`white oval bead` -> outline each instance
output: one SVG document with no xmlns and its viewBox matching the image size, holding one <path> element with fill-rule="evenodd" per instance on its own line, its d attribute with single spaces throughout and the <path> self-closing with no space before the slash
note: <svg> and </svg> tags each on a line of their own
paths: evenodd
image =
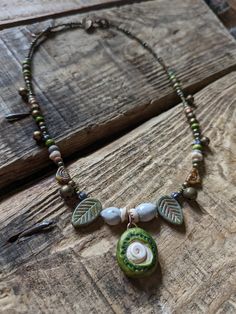
<svg viewBox="0 0 236 314">
<path fill-rule="evenodd" d="M 116 225 L 120 223 L 121 221 L 120 213 L 120 209 L 115 207 L 108 207 L 110 208 L 103 209 L 100 214 L 101 216 L 107 224 L 112 225 Z"/>
<path fill-rule="evenodd" d="M 50 153 L 49 158 L 54 161 L 55 158 L 57 157 L 61 157 L 61 155 L 60 151 L 54 151 Z"/>
<path fill-rule="evenodd" d="M 203 160 L 203 156 L 201 151 L 199 150 L 193 150 L 192 153 L 192 159 L 199 160 L 197 161 L 202 161 Z"/>
<path fill-rule="evenodd" d="M 142 222 L 146 222 L 151 220 L 157 216 L 157 208 L 155 204 L 149 203 L 143 203 L 139 205 L 136 208 L 139 218 L 140 221 Z"/>
</svg>

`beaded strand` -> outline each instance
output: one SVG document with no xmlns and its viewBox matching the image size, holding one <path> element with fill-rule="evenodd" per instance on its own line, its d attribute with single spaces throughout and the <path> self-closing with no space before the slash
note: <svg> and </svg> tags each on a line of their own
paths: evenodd
<svg viewBox="0 0 236 314">
<path fill-rule="evenodd" d="M 83 29 L 90 33 L 97 28 L 104 29 L 112 28 L 124 34 L 130 38 L 141 44 L 143 48 L 149 52 L 160 65 L 166 74 L 173 89 L 181 100 L 186 117 L 192 131 L 194 141 L 192 145 L 192 168 L 184 183 L 181 186 L 178 192 L 174 192 L 170 195 L 177 200 L 181 196 L 190 199 L 196 199 L 197 195 L 196 185 L 201 183 L 199 172 L 199 167 L 204 158 L 203 151 L 205 146 L 209 145 L 209 139 L 201 135 L 200 125 L 194 112 L 194 97 L 191 95 L 185 95 L 180 82 L 174 70 L 168 67 L 165 63 L 147 43 L 126 29 L 104 19 L 83 19 L 82 23 L 66 23 L 51 27 L 48 27 L 36 36 L 31 43 L 26 57 L 22 64 L 22 72 L 25 83 L 25 87 L 19 89 L 19 93 L 24 101 L 29 104 L 31 114 L 39 129 L 33 132 L 33 137 L 38 144 L 44 143 L 48 150 L 49 158 L 56 164 L 57 168 L 56 180 L 60 185 L 60 194 L 63 199 L 69 199 L 76 196 L 81 201 L 87 198 L 87 193 L 80 191 L 78 187 L 65 168 L 59 147 L 55 143 L 54 139 L 49 134 L 41 108 L 35 94 L 32 78 L 32 62 L 35 50 L 42 43 L 49 38 L 52 33 L 56 33 L 71 29 L 78 28 Z"/>
</svg>

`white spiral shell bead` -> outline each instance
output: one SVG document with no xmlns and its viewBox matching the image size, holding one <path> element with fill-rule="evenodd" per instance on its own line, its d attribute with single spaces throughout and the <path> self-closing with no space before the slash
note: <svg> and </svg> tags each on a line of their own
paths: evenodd
<svg viewBox="0 0 236 314">
<path fill-rule="evenodd" d="M 152 261 L 153 255 L 151 250 L 148 246 L 143 243 L 138 241 L 134 241 L 128 246 L 126 254 L 127 259 L 132 262 L 136 264 L 146 263 L 150 263 Z"/>
</svg>

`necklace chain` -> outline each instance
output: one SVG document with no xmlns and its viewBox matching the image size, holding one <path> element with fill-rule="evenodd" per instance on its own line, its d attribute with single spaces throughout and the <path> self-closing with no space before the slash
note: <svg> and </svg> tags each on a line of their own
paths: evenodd
<svg viewBox="0 0 236 314">
<path fill-rule="evenodd" d="M 162 68 L 166 74 L 172 87 L 180 99 L 183 105 L 184 111 L 191 128 L 194 140 L 192 146 L 192 169 L 186 179 L 177 192 L 172 192 L 172 197 L 176 199 L 182 196 L 192 199 L 196 199 L 197 193 L 195 186 L 201 183 L 199 172 L 200 165 L 203 160 L 203 148 L 209 144 L 209 138 L 201 136 L 200 126 L 198 121 L 194 112 L 194 99 L 192 95 L 185 95 L 180 82 L 174 70 L 168 67 L 163 60 L 147 43 L 125 28 L 105 19 L 96 19 L 86 18 L 81 22 L 75 22 L 59 24 L 55 26 L 50 26 L 38 33 L 30 44 L 26 58 L 22 63 L 22 70 L 25 83 L 25 88 L 21 88 L 19 92 L 22 97 L 30 106 L 31 113 L 38 127 L 33 136 L 37 143 L 44 143 L 48 149 L 49 157 L 58 167 L 56 179 L 60 185 L 60 195 L 65 199 L 69 199 L 75 196 L 81 201 L 87 197 L 86 193 L 79 190 L 79 188 L 70 176 L 64 165 L 60 150 L 53 139 L 49 134 L 42 111 L 34 91 L 32 69 L 32 61 L 36 50 L 42 43 L 53 35 L 71 29 L 81 29 L 91 33 L 97 29 L 105 30 L 109 29 L 113 29 L 125 35 L 140 44 L 145 50 L 149 52 Z"/>
</svg>

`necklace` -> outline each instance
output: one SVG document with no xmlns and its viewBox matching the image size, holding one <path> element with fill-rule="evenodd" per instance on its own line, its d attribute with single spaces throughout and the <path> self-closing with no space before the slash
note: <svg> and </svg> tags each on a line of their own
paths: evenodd
<svg viewBox="0 0 236 314">
<path fill-rule="evenodd" d="M 66 23 L 46 28 L 36 35 L 34 39 L 31 43 L 26 57 L 22 64 L 22 70 L 25 83 L 25 87 L 19 89 L 19 93 L 22 97 L 30 106 L 30 112 L 39 129 L 32 134 L 37 143 L 42 143 L 48 148 L 49 158 L 57 165 L 56 179 L 59 185 L 60 196 L 66 201 L 73 199 L 77 199 L 77 204 L 72 215 L 72 225 L 76 228 L 80 228 L 91 223 L 100 216 L 108 225 L 116 225 L 120 223 L 127 222 L 127 229 L 121 236 L 118 242 L 116 253 L 117 261 L 120 267 L 128 277 L 141 277 L 153 273 L 157 265 L 158 255 L 156 243 L 149 233 L 137 226 L 137 222 L 147 222 L 159 216 L 159 215 L 170 223 L 177 225 L 181 225 L 184 221 L 182 208 L 180 204 L 181 199 L 186 199 L 195 200 L 197 197 L 197 189 L 201 183 L 201 178 L 199 173 L 199 169 L 204 157 L 203 153 L 204 147 L 209 145 L 209 139 L 201 135 L 199 123 L 194 112 L 194 99 L 192 95 L 185 96 L 179 80 L 174 70 L 168 67 L 165 63 L 148 44 L 126 29 L 111 22 L 106 19 L 96 19 L 86 18 L 81 22 Z M 42 111 L 35 95 L 32 77 L 32 62 L 36 48 L 52 35 L 67 30 L 77 28 L 82 29 L 90 33 L 98 29 L 104 30 L 109 28 L 119 32 L 138 42 L 145 50 L 149 52 L 162 68 L 166 74 L 171 85 L 183 104 L 183 108 L 193 134 L 192 153 L 192 168 L 186 179 L 176 192 L 161 197 L 154 203 L 142 203 L 134 208 L 125 208 L 111 207 L 103 209 L 101 203 L 98 199 L 90 197 L 84 191 L 80 191 L 77 185 L 65 167 L 59 148 L 53 139 L 49 134 Z M 17 114 L 7 117 L 12 121 L 24 117 L 24 114 Z"/>
</svg>

